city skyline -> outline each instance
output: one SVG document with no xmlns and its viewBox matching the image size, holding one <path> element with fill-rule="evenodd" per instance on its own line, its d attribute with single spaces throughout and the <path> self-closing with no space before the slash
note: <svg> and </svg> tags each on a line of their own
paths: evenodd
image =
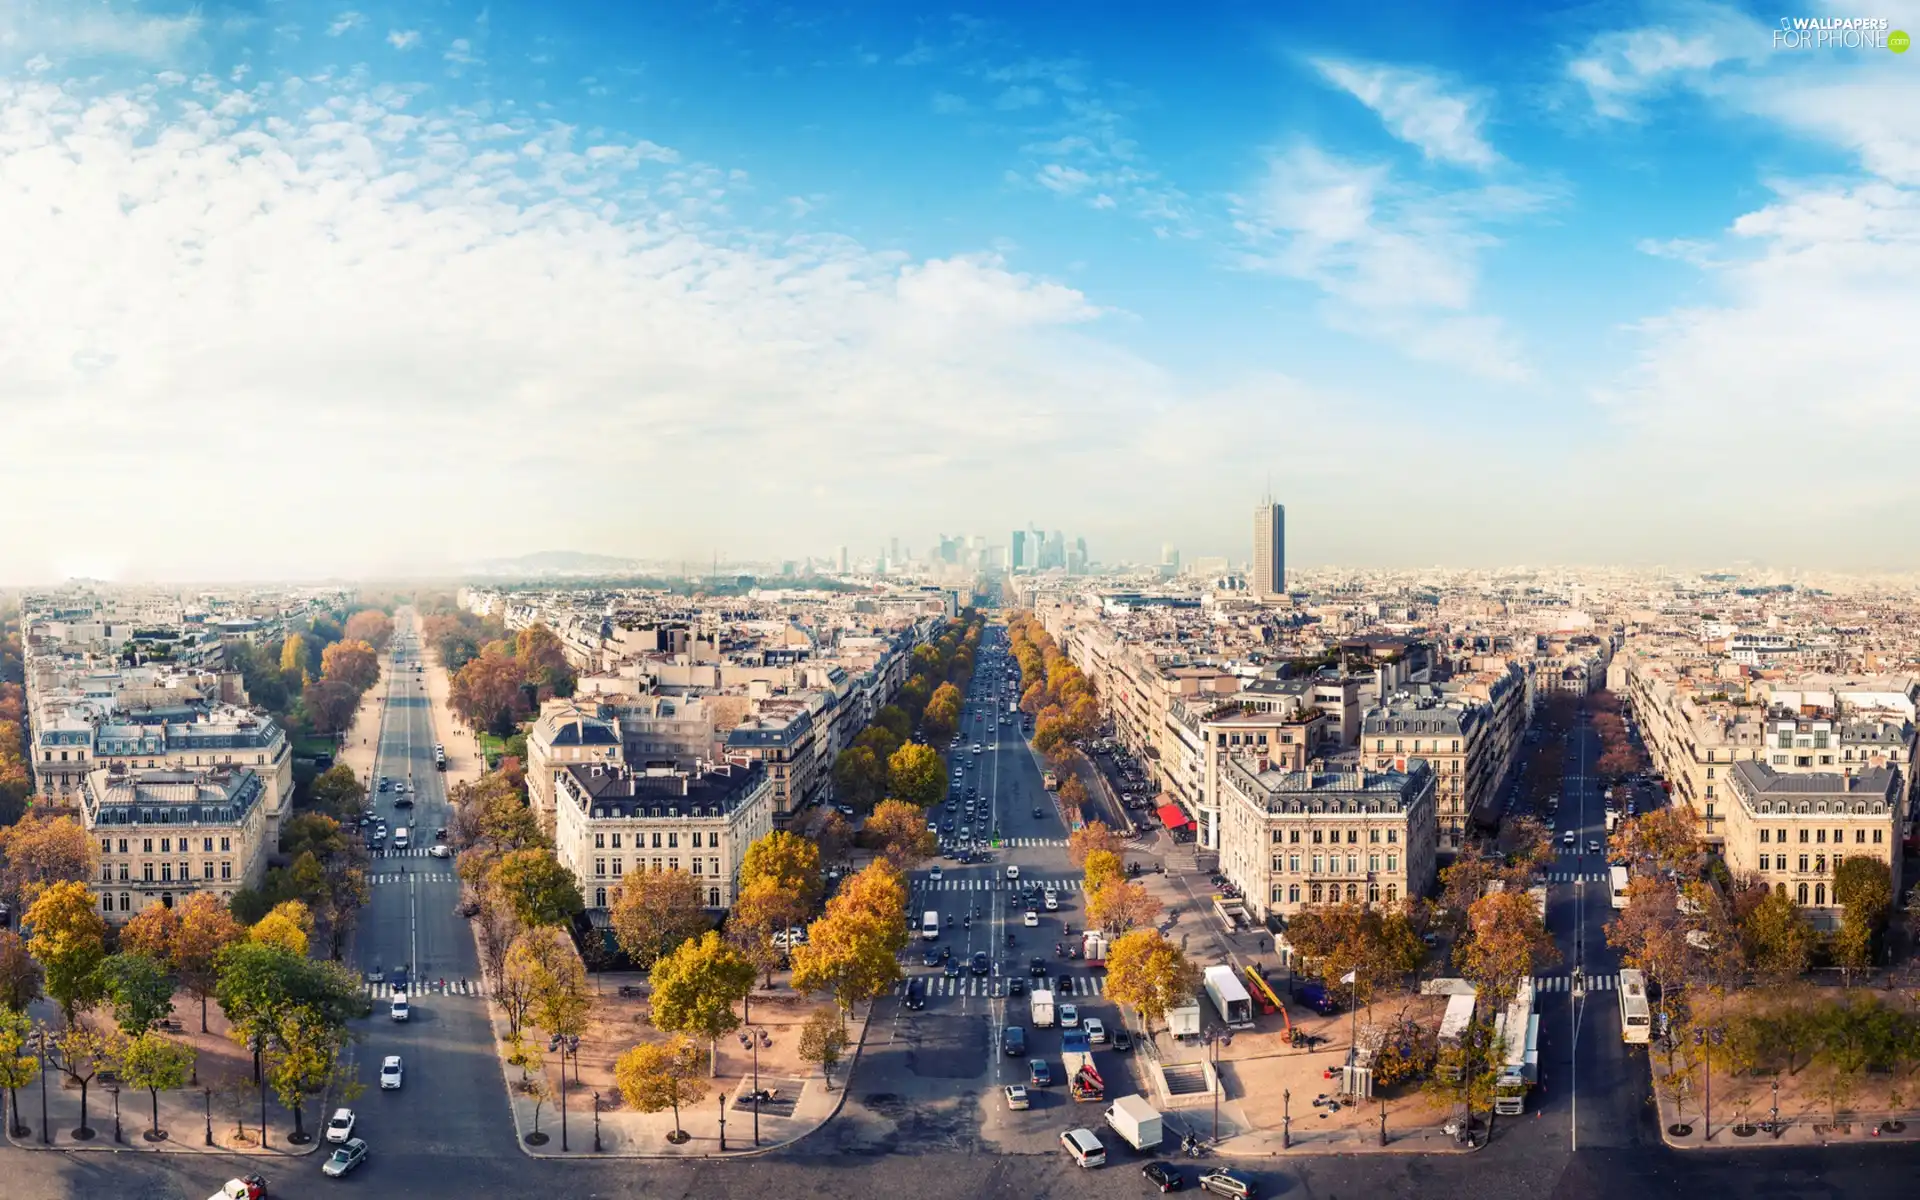
<svg viewBox="0 0 1920 1200">
<path fill-rule="evenodd" d="M 1776 48 L 1773 13 L 1715 4 L 1563 9 L 1399 6 L 1279 19 L 1233 4 L 1115 22 L 1079 10 L 853 11 L 801 20 L 788 10 L 592 12 L 517 4 L 276 5 L 271 21 L 247 10 L 164 3 L 12 9 L 0 40 L 0 144 L 13 342 L 0 390 L 16 503 L 0 527 L 0 579 L 327 577 L 440 573 L 477 560 L 567 549 L 630 558 L 777 561 L 941 529 L 1011 530 L 1040 513 L 1112 561 L 1152 562 L 1162 542 L 1197 556 L 1247 557 L 1246 508 L 1264 478 L 1294 511 L 1294 564 L 1769 563 L 1785 569 L 1912 570 L 1898 527 L 1920 492 L 1905 470 L 1920 431 L 1897 346 L 1920 312 L 1913 288 L 1920 137 L 1892 115 L 1920 107 L 1911 59 L 1882 51 Z"/>
</svg>

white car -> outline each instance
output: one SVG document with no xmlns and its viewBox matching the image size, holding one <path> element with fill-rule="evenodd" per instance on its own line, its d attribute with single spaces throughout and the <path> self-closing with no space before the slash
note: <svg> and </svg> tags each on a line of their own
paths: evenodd
<svg viewBox="0 0 1920 1200">
<path fill-rule="evenodd" d="M 1040 919 L 1037 911 L 1029 909 L 1024 913 L 1023 920 L 1023 925 L 1027 927 L 1036 927 L 1040 924 Z"/>
<path fill-rule="evenodd" d="M 1057 1015 L 1060 1026 L 1064 1028 L 1078 1028 L 1081 1024 L 1076 1004 L 1066 1003 L 1059 1006 Z"/>
<path fill-rule="evenodd" d="M 434 844 L 429 851 L 429 856 L 441 859 L 450 858 L 452 854 L 451 848 L 444 844 Z"/>
<path fill-rule="evenodd" d="M 380 1072 L 380 1089 L 385 1090 L 397 1090 L 401 1088 L 403 1079 L 403 1070 L 401 1056 L 391 1054 L 383 1059 Z"/>
<path fill-rule="evenodd" d="M 1006 868 L 1006 878 L 1010 880 L 1017 880 L 1020 876 L 1020 869 L 1017 865 L 1009 864 Z"/>
<path fill-rule="evenodd" d="M 930 869 L 930 879 L 937 882 L 943 878 L 942 869 L 936 865 Z"/>
<path fill-rule="evenodd" d="M 338 1108 L 333 1114 L 326 1128 L 325 1139 L 328 1143 L 343 1144 L 351 1137 L 355 1124 L 355 1114 L 349 1108 Z"/>
<path fill-rule="evenodd" d="M 396 1022 L 407 1022 L 410 1018 L 410 1008 L 407 994 L 396 992 L 392 997 L 390 1012 L 392 1020 Z"/>
<path fill-rule="evenodd" d="M 1095 1045 L 1106 1044 L 1109 1039 L 1103 1023 L 1099 1018 L 1089 1017 L 1083 1021 L 1083 1027 L 1087 1035 L 1089 1044 Z"/>
<path fill-rule="evenodd" d="M 1057 891 L 1049 890 L 1044 893 L 1044 907 L 1049 911 L 1056 911 L 1059 907 L 1059 903 Z"/>
</svg>

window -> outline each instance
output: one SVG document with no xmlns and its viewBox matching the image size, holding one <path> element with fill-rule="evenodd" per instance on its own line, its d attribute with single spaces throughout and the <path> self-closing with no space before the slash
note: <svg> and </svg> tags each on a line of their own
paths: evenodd
<svg viewBox="0 0 1920 1200">
<path fill-rule="evenodd" d="M 220 865 L 220 877 L 222 881 L 227 881 L 232 879 L 232 866 L 231 862 L 222 862 Z"/>
<path fill-rule="evenodd" d="M 1379 885 L 1370 883 L 1367 890 L 1367 898 L 1369 904 L 1379 904 L 1381 892 Z"/>
<path fill-rule="evenodd" d="M 695 857 L 691 860 L 692 874 L 698 876 L 703 874 L 703 864 L 701 859 Z"/>
<path fill-rule="evenodd" d="M 667 835 L 667 844 L 668 848 L 678 848 L 678 839 L 677 832 L 669 832 Z"/>
<path fill-rule="evenodd" d="M 1855 840 L 1856 844 L 1864 844 L 1866 840 L 1866 829 L 1855 829 Z"/>
<path fill-rule="evenodd" d="M 1809 870 L 1809 856 L 1805 854 L 1801 854 L 1798 858 L 1798 871 L 1805 872 Z"/>
<path fill-rule="evenodd" d="M 1300 886 L 1297 884 L 1290 884 L 1287 889 L 1288 894 L 1287 898 L 1287 902 L 1291 904 L 1298 904 L 1300 899 Z"/>
<path fill-rule="evenodd" d="M 1312 843 L 1318 845 L 1323 843 L 1323 831 L 1316 829 L 1312 831 Z"/>
<path fill-rule="evenodd" d="M 1284 890 L 1281 885 L 1273 885 L 1270 890 L 1270 902 L 1277 904 L 1282 903 Z"/>
<path fill-rule="evenodd" d="M 677 871 L 680 869 L 678 856 L 668 858 L 668 869 L 672 871 Z"/>
<path fill-rule="evenodd" d="M 143 863 L 143 882 L 154 882 L 154 869 L 152 863 Z"/>
<path fill-rule="evenodd" d="M 1827 840 L 1826 830 L 1822 829 L 1816 831 L 1816 841 L 1820 844 L 1825 844 Z"/>
<path fill-rule="evenodd" d="M 214 866 L 213 861 L 209 860 L 202 863 L 202 878 L 207 881 L 212 881 L 214 877 Z"/>
<path fill-rule="evenodd" d="M 1770 830 L 1764 827 L 1759 830 L 1759 837 L 1758 839 L 1760 844 L 1768 844 L 1770 841 Z"/>
<path fill-rule="evenodd" d="M 1314 904 L 1318 904 L 1322 902 L 1322 885 L 1315 883 L 1310 886 L 1310 903 Z"/>
<path fill-rule="evenodd" d="M 1800 883 L 1797 887 L 1797 900 L 1800 905 L 1807 905 L 1809 898 L 1809 889 L 1807 883 Z"/>
<path fill-rule="evenodd" d="M 1301 840 L 1300 832 L 1298 829 L 1288 830 L 1289 834 L 1288 839 L 1289 844 L 1300 844 Z"/>
<path fill-rule="evenodd" d="M 1357 903 L 1359 898 L 1358 884 L 1350 883 L 1346 885 L 1346 898 L 1349 903 Z"/>
<path fill-rule="evenodd" d="M 1844 829 L 1835 829 L 1833 832 L 1833 842 L 1840 843 L 1844 842 Z"/>
<path fill-rule="evenodd" d="M 605 887 L 596 887 L 594 894 L 594 907 L 599 908 L 605 908 L 607 901 L 607 893 Z"/>
<path fill-rule="evenodd" d="M 619 849 L 622 847 L 622 834 L 618 832 L 612 833 L 611 844 L 612 848 Z"/>
<path fill-rule="evenodd" d="M 1387 831 L 1386 839 L 1388 844 L 1397 844 L 1398 838 L 1398 830 L 1390 828 Z"/>
<path fill-rule="evenodd" d="M 167 882 L 171 882 L 173 877 L 171 864 L 161 864 L 162 876 L 162 881 Z"/>
<path fill-rule="evenodd" d="M 210 853 L 214 850 L 213 841 L 211 837 L 203 838 L 203 852 Z"/>
<path fill-rule="evenodd" d="M 655 831 L 652 835 L 652 848 L 662 848 L 662 834 Z"/>
<path fill-rule="evenodd" d="M 611 861 L 612 876 L 617 879 L 622 877 L 624 860 L 618 857 L 614 857 Z"/>
<path fill-rule="evenodd" d="M 112 911 L 112 901 L 110 896 L 103 894 L 102 899 L 102 907 L 103 911 Z"/>
<path fill-rule="evenodd" d="M 1773 765 L 1786 765 L 1789 756 L 1782 754 L 1777 754 L 1773 756 Z"/>
<path fill-rule="evenodd" d="M 128 842 L 126 838 L 119 838 L 117 844 L 119 853 L 124 854 L 128 852 Z"/>
<path fill-rule="evenodd" d="M 1775 834 L 1775 841 L 1781 844 L 1785 844 L 1788 840 L 1787 835 L 1787 830 L 1784 828 L 1778 828 Z"/>
<path fill-rule="evenodd" d="M 720 891 L 718 888 L 710 888 L 708 892 L 708 907 L 717 908 L 721 906 Z"/>
<path fill-rule="evenodd" d="M 1358 874 L 1358 860 L 1356 856 L 1349 855 L 1346 860 L 1346 869 L 1349 874 Z"/>
<path fill-rule="evenodd" d="M 1451 752 L 1457 752 L 1461 749 L 1460 739 L 1452 739 L 1451 746 Z"/>
<path fill-rule="evenodd" d="M 118 865 L 118 882 L 129 882 L 129 865 L 123 862 Z"/>
<path fill-rule="evenodd" d="M 1801 844 L 1806 844 L 1810 839 L 1810 831 L 1806 828 L 1802 828 L 1797 831 L 1799 835 L 1798 839 Z"/>
<path fill-rule="evenodd" d="M 1293 854 L 1288 857 L 1288 872 L 1296 874 L 1300 872 L 1301 857 L 1297 854 Z"/>
<path fill-rule="evenodd" d="M 161 853 L 171 853 L 171 839 L 167 838 L 161 838 Z"/>
<path fill-rule="evenodd" d="M 1397 861 L 1397 855 L 1389 854 L 1386 858 L 1387 870 L 1390 872 L 1398 870 Z"/>
<path fill-rule="evenodd" d="M 101 838 L 101 853 L 104 855 L 112 852 L 111 839 L 107 838 Z"/>
<path fill-rule="evenodd" d="M 699 830 L 692 833 L 692 840 L 691 844 L 693 848 L 701 848 L 702 844 L 702 834 Z"/>
<path fill-rule="evenodd" d="M 659 858 L 653 858 L 651 861 L 651 868 L 653 872 L 657 873 L 663 870 L 663 860 Z"/>
<path fill-rule="evenodd" d="M 1825 855 L 1818 855 L 1815 859 L 1815 868 L 1816 873 L 1825 873 L 1827 860 Z"/>
<path fill-rule="evenodd" d="M 594 861 L 594 876 L 603 878 L 606 874 L 606 859 L 597 857 Z"/>
<path fill-rule="evenodd" d="M 1282 872 L 1285 869 L 1283 856 L 1275 855 L 1271 861 L 1271 870 L 1276 873 Z"/>
<path fill-rule="evenodd" d="M 1368 842 L 1376 844 L 1381 841 L 1381 830 L 1377 829 L 1368 829 Z"/>
<path fill-rule="evenodd" d="M 151 853 L 153 850 L 153 840 L 150 838 L 143 838 L 143 853 Z"/>
<path fill-rule="evenodd" d="M 1354 829 L 1348 829 L 1346 839 L 1348 844 L 1357 844 L 1358 840 L 1358 830 Z"/>
<path fill-rule="evenodd" d="M 112 881 L 112 869 L 110 865 L 103 863 L 100 869 L 101 873 L 101 882 L 108 883 Z"/>
<path fill-rule="evenodd" d="M 1321 855 L 1314 855 L 1312 859 L 1312 872 L 1316 874 L 1324 872 L 1324 861 Z"/>
<path fill-rule="evenodd" d="M 1765 854 L 1761 854 L 1758 860 L 1758 869 L 1763 872 L 1770 869 L 1771 856 Z"/>
<path fill-rule="evenodd" d="M 1389 884 L 1386 888 L 1385 897 L 1386 903 L 1390 906 L 1397 903 L 1397 885 L 1393 884 Z"/>
<path fill-rule="evenodd" d="M 122 892 L 119 896 L 118 907 L 120 912 L 126 912 L 130 910 L 130 894 Z"/>
<path fill-rule="evenodd" d="M 231 851 L 231 838 L 222 836 L 220 839 L 220 850 L 222 853 Z"/>
<path fill-rule="evenodd" d="M 1368 856 L 1368 871 L 1377 873 L 1380 869 L 1381 858 L 1377 854 Z"/>
<path fill-rule="evenodd" d="M 1814 888 L 1814 903 L 1817 905 L 1824 905 L 1826 901 L 1826 889 L 1824 883 L 1817 883 Z"/>
<path fill-rule="evenodd" d="M 1872 830 L 1872 842 L 1876 845 L 1882 844 L 1883 831 L 1879 829 Z"/>
<path fill-rule="evenodd" d="M 605 835 L 602 833 L 594 833 L 594 849 L 603 849 L 605 846 Z"/>
</svg>

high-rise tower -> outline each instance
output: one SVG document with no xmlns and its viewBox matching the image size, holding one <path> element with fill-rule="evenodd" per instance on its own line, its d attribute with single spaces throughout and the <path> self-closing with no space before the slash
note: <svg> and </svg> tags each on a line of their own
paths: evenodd
<svg viewBox="0 0 1920 1200">
<path fill-rule="evenodd" d="M 1254 512 L 1252 590 L 1257 598 L 1264 599 L 1285 595 L 1285 506 L 1272 502 L 1270 494 Z"/>
</svg>

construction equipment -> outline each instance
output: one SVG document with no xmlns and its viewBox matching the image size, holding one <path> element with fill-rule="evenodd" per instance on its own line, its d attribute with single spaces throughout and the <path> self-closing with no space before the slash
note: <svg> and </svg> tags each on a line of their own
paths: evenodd
<svg viewBox="0 0 1920 1200">
<path fill-rule="evenodd" d="M 1070 1094 L 1077 1103 L 1104 1100 L 1104 1081 L 1094 1062 L 1087 1035 L 1082 1030 L 1066 1030 L 1062 1036 L 1062 1060 Z"/>
</svg>

